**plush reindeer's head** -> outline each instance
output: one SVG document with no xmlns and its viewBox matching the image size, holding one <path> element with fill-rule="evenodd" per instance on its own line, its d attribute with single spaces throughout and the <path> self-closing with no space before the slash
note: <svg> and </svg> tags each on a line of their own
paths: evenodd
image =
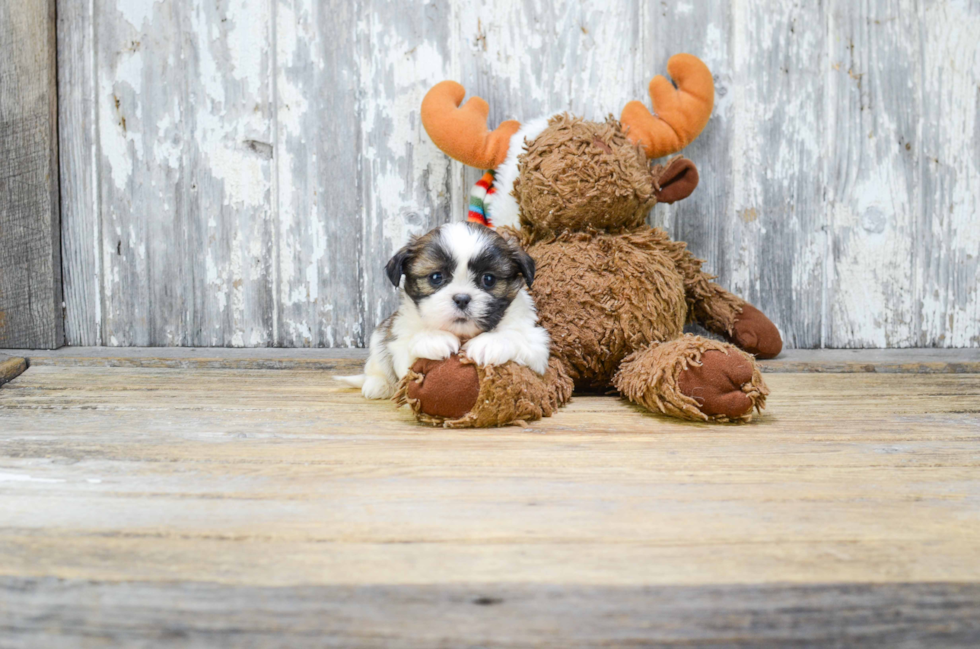
<svg viewBox="0 0 980 649">
<path fill-rule="evenodd" d="M 475 97 L 459 108 L 466 91 L 457 83 L 445 81 L 431 89 L 422 103 L 422 121 L 433 142 L 453 158 L 471 166 L 496 169 L 497 195 L 488 198 L 489 215 L 494 225 L 518 225 L 532 235 L 546 236 L 553 233 L 588 229 L 613 230 L 633 228 L 643 223 L 650 208 L 657 202 L 673 202 L 689 196 L 699 181 L 695 165 L 682 157 L 663 165 L 650 166 L 649 159 L 673 154 L 694 140 L 705 126 L 713 108 L 714 82 L 706 66 L 698 58 L 684 54 L 672 56 L 667 69 L 678 85 L 677 89 L 661 75 L 650 82 L 649 92 L 656 114 L 651 114 L 641 102 L 629 102 L 618 121 L 610 116 L 605 123 L 591 122 L 563 114 L 522 125 L 514 121 L 505 122 L 492 132 L 487 129 L 488 104 Z"/>
<path fill-rule="evenodd" d="M 525 152 L 518 158 L 518 174 L 513 186 L 513 195 L 519 207 L 521 227 L 531 233 L 544 235 L 566 231 L 631 229 L 643 224 L 649 211 L 656 202 L 671 202 L 687 196 L 697 186 L 698 178 L 693 162 L 678 157 L 666 169 L 659 165 L 651 167 L 641 147 L 632 141 L 620 122 L 610 116 L 605 123 L 590 122 L 563 114 L 552 118 L 542 134 L 526 144 Z"/>
</svg>

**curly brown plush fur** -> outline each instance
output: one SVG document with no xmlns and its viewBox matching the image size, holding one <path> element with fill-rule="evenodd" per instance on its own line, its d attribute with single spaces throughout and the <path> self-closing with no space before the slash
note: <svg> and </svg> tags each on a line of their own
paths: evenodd
<svg viewBox="0 0 980 649">
<path fill-rule="evenodd" d="M 527 146 L 518 163 L 519 175 L 513 191 L 521 210 L 521 227 L 535 238 L 569 230 L 630 228 L 643 223 L 650 208 L 655 204 L 654 179 L 640 148 L 628 139 L 619 122 L 610 116 L 605 123 L 596 123 L 563 114 L 552 118 L 547 129 Z"/>
<path fill-rule="evenodd" d="M 657 230 L 644 230 L 613 235 L 595 231 L 569 232 L 526 246 L 537 266 L 536 279 L 531 289 L 541 321 L 552 337 L 552 353 L 564 361 L 578 390 L 605 391 L 621 361 L 628 353 L 652 342 L 673 339 L 682 332 L 687 313 L 684 279 L 662 245 L 667 241 Z M 658 309 L 642 308 L 657 303 Z"/>
<path fill-rule="evenodd" d="M 543 240 L 530 233 L 519 233 L 522 242 L 537 264 L 536 280 L 532 289 L 542 325 L 551 333 L 553 353 L 565 361 L 578 390 L 606 391 L 621 360 L 634 350 L 654 342 L 673 339 L 681 334 L 686 323 L 697 322 L 720 334 L 729 334 L 744 303 L 711 282 L 712 277 L 701 271 L 701 261 L 691 255 L 683 242 L 673 242 L 663 230 L 643 227 L 615 234 L 595 231 L 568 232 Z"/>
</svg>

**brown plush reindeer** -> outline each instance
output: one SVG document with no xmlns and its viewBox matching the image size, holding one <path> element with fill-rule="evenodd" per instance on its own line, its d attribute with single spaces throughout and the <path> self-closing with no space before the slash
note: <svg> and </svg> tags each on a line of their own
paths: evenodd
<svg viewBox="0 0 980 649">
<path fill-rule="evenodd" d="M 658 75 L 648 87 L 655 113 L 633 100 L 619 118 L 599 123 L 561 114 L 522 124 L 509 120 L 490 132 L 487 127 L 488 103 L 475 97 L 459 108 L 466 91 L 451 80 L 432 87 L 422 103 L 422 121 L 433 142 L 450 156 L 470 166 L 495 170 L 482 180 L 471 204 L 471 220 L 480 220 L 519 240 L 537 264 L 532 290 L 541 321 L 552 337 L 551 366 L 543 378 L 518 364 L 478 367 L 464 357 L 440 361 L 420 360 L 402 383 L 398 399 L 411 405 L 421 421 L 449 426 L 501 425 L 549 415 L 570 397 L 571 389 L 594 392 L 618 391 L 634 402 L 669 415 L 699 421 L 749 421 L 754 409 L 762 409 L 768 392 L 752 355 L 767 359 L 780 353 L 782 343 L 777 329 L 760 311 L 713 283 L 683 243 L 644 223 L 656 202 L 671 203 L 687 197 L 699 183 L 694 163 L 681 157 L 653 166 L 648 160 L 676 153 L 699 135 L 713 111 L 714 82 L 708 68 L 693 55 L 672 56 L 667 68 L 677 85 Z M 685 323 L 696 322 L 730 342 L 725 343 L 682 333 Z"/>
</svg>

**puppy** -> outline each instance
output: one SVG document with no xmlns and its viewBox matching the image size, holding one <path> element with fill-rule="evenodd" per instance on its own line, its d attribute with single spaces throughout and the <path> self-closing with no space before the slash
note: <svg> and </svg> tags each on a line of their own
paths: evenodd
<svg viewBox="0 0 980 649">
<path fill-rule="evenodd" d="M 385 267 L 388 278 L 397 287 L 405 276 L 399 309 L 378 326 L 371 336 L 369 357 L 362 375 L 339 378 L 360 389 L 367 399 L 392 398 L 397 384 L 418 358 L 441 360 L 460 351 L 480 365 L 495 365 L 514 361 L 542 375 L 547 370 L 551 342 L 546 331 L 538 325 L 533 302 L 525 287 L 532 284 L 535 266 L 531 257 L 519 247 L 485 226 L 470 221 L 443 225 L 411 241 L 394 255 Z"/>
</svg>

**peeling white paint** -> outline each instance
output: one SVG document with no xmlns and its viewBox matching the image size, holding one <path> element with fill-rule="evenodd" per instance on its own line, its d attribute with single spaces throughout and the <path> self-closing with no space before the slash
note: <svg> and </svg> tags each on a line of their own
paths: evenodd
<svg viewBox="0 0 980 649">
<path fill-rule="evenodd" d="M 224 69 L 220 66 L 213 53 L 211 45 L 219 36 L 216 25 L 207 19 L 204 9 L 206 5 L 198 5 L 190 11 L 190 23 L 195 44 L 194 51 L 198 59 L 199 71 L 197 80 L 201 82 L 208 100 L 220 104 L 225 104 Z M 207 107 L 198 107 L 199 110 Z"/>
<path fill-rule="evenodd" d="M 268 37 L 268 15 L 263 11 L 255 9 L 259 3 L 254 0 L 231 0 L 226 10 L 231 25 L 227 31 L 227 40 L 229 44 L 230 72 L 237 79 L 249 85 L 261 83 L 266 71 L 264 64 L 264 49 L 256 44 L 264 43 Z M 258 87 L 249 89 L 253 92 L 258 91 Z"/>
<path fill-rule="evenodd" d="M 867 176 L 857 181 L 848 193 L 847 201 L 835 201 L 832 211 L 832 221 L 839 240 L 840 253 L 834 260 L 836 293 L 832 312 L 836 342 L 853 341 L 856 345 L 909 346 L 914 343 L 909 320 L 895 320 L 910 311 L 912 293 L 907 283 L 897 284 L 895 278 L 910 278 L 913 241 L 909 230 L 901 225 L 908 223 L 911 206 L 905 200 L 910 194 L 910 188 L 904 186 L 901 169 L 884 164 L 870 169 Z M 854 317 L 858 314 L 867 314 L 873 317 Z"/>
<path fill-rule="evenodd" d="M 107 70 L 100 71 L 99 79 L 100 95 L 102 103 L 99 110 L 100 143 L 102 152 L 102 160 L 108 164 L 110 173 L 117 188 L 122 191 L 126 190 L 131 176 L 135 160 L 140 160 L 143 156 L 143 142 L 141 134 L 130 131 L 124 119 L 126 115 L 123 111 L 123 97 L 138 96 L 141 84 L 142 56 L 132 55 L 124 58 L 127 65 L 122 66 L 126 76 L 119 78 L 110 76 Z"/>
<path fill-rule="evenodd" d="M 231 206 L 261 207 L 267 203 L 268 186 L 264 179 L 265 165 L 263 161 L 245 151 L 239 146 L 230 147 L 219 143 L 209 153 L 209 169 L 216 178 L 223 180 L 227 204 Z"/>
<path fill-rule="evenodd" d="M 149 21 L 153 14 L 156 4 L 163 4 L 162 0 L 126 0 L 117 4 L 117 9 L 121 12 L 123 19 L 136 29 L 142 28 L 145 22 Z"/>
<path fill-rule="evenodd" d="M 917 278 L 925 339 L 946 346 L 980 346 L 980 294 L 977 287 L 980 274 L 980 100 L 980 16 L 975 3 L 949 1 L 933 3 L 924 8 L 922 20 L 924 70 L 941 70 L 943 74 L 929 74 L 923 79 L 924 97 L 931 100 L 926 106 L 926 122 L 923 126 L 922 161 L 925 182 L 932 191 L 924 197 L 923 204 L 933 215 L 927 235 L 934 244 L 928 255 L 933 259 L 942 259 L 938 264 L 925 259 L 918 266 Z"/>
</svg>

